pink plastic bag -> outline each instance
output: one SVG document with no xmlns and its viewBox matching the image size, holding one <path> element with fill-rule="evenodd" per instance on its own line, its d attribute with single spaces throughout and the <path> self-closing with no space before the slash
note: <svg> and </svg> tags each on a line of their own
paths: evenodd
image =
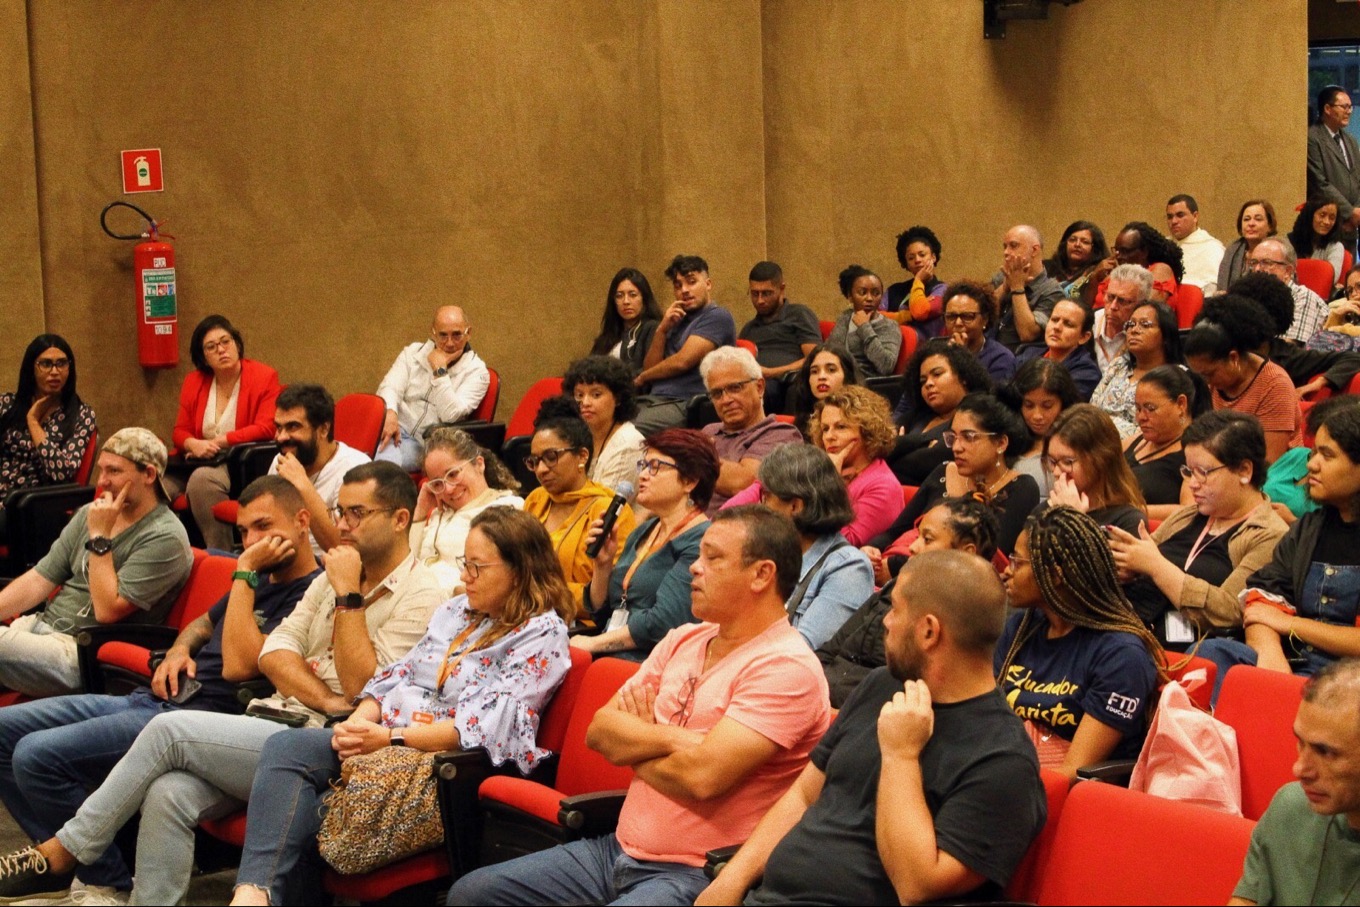
<svg viewBox="0 0 1360 907">
<path fill-rule="evenodd" d="M 1163 688 L 1157 711 L 1130 779 L 1129 788 L 1167 799 L 1193 803 L 1236 815 L 1242 816 L 1241 770 L 1235 730 L 1194 705 L 1184 687 L 1174 680 Z"/>
</svg>

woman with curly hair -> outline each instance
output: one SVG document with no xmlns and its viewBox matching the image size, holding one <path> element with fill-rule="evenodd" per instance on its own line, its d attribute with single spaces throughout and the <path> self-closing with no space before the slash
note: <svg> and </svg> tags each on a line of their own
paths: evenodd
<svg viewBox="0 0 1360 907">
<path fill-rule="evenodd" d="M 1058 281 L 1068 298 L 1079 299 L 1092 272 L 1109 254 L 1108 245 L 1101 229 L 1091 221 L 1079 220 L 1069 225 L 1063 232 L 1054 255 L 1043 262 L 1047 274 Z"/>
<path fill-rule="evenodd" d="M 590 427 L 595 454 L 591 459 L 586 474 L 588 479 L 616 492 L 626 483 L 631 489 L 635 485 L 637 456 L 644 438 L 630 420 L 637 414 L 636 389 L 632 379 L 633 373 L 625 363 L 613 357 L 596 355 L 577 360 L 570 364 L 563 379 L 563 394 L 573 399 L 581 418 Z M 630 502 L 636 497 L 635 490 L 629 494 Z"/>
<path fill-rule="evenodd" d="M 1176 243 L 1145 222 L 1130 222 L 1117 234 L 1112 252 L 1094 271 L 1088 285 L 1096 284 L 1093 295 L 1087 298 L 1094 308 L 1102 308 L 1109 274 L 1120 264 L 1135 264 L 1147 268 L 1154 277 L 1151 300 L 1174 306 L 1175 295 L 1184 276 L 1183 253 Z"/>
<path fill-rule="evenodd" d="M 995 296 L 982 285 L 967 281 L 961 281 L 950 285 L 944 295 L 945 308 L 944 321 L 952 342 L 966 349 L 977 358 L 994 381 L 999 384 L 1008 381 L 1016 370 L 1017 362 L 1014 353 L 990 334 L 990 329 L 998 323 L 999 314 Z"/>
<path fill-rule="evenodd" d="M 1334 201 L 1315 197 L 1304 204 L 1287 236 L 1294 248 L 1299 259 L 1312 259 L 1328 261 L 1332 266 L 1336 286 L 1340 287 L 1344 278 L 1344 247 L 1341 241 L 1342 225 L 1338 216 L 1338 206 Z"/>
<path fill-rule="evenodd" d="M 916 225 L 899 234 L 896 240 L 896 254 L 901 267 L 910 275 L 910 279 L 889 285 L 881 307 L 887 317 L 901 324 L 912 324 L 923 341 L 940 336 L 943 331 L 943 297 L 946 286 L 935 274 L 942 248 L 939 239 L 929 227 Z"/>
<path fill-rule="evenodd" d="M 879 310 L 883 295 L 883 285 L 879 277 L 871 271 L 858 265 L 850 265 L 841 272 L 838 278 L 840 292 L 851 305 L 839 317 L 827 339 L 827 343 L 845 348 L 851 354 L 864 377 L 892 376 L 902 344 L 902 334 L 897 323 L 885 317 Z"/>
<path fill-rule="evenodd" d="M 887 458 L 889 466 L 902 484 L 919 485 L 934 468 L 950 458 L 949 449 L 942 444 L 943 433 L 948 430 L 955 408 L 968 393 L 991 391 L 992 381 L 982 364 L 966 348 L 942 339 L 937 339 L 924 344 L 915 352 L 905 368 L 903 393 L 893 413 L 894 421 L 902 427 L 900 436 Z"/>
</svg>

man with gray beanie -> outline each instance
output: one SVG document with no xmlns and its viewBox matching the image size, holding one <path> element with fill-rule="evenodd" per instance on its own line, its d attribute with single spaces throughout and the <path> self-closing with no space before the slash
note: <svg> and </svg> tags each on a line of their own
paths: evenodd
<svg viewBox="0 0 1360 907">
<path fill-rule="evenodd" d="M 0 686 L 31 696 L 50 696 L 81 691 L 75 634 L 84 627 L 117 622 L 161 623 L 188 577 L 193 558 L 185 529 L 167 506 L 169 498 L 161 483 L 168 458 L 165 446 L 150 430 L 134 427 L 120 430 L 108 438 L 99 453 L 96 499 L 76 512 L 46 556 L 34 567 L 0 591 L 0 621 L 47 603 L 41 609 L 0 628 Z M 49 602 L 46 598 L 60 586 L 60 592 Z"/>
</svg>

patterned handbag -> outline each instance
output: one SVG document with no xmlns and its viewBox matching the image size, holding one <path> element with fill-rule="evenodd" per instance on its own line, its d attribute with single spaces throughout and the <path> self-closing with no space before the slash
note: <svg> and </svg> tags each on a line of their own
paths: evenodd
<svg viewBox="0 0 1360 907">
<path fill-rule="evenodd" d="M 433 772 L 434 754 L 402 746 L 388 747 L 343 761 L 340 779 L 324 799 L 327 807 L 318 836 L 321 857 L 342 874 L 361 874 L 440 845 L 444 836 Z"/>
</svg>

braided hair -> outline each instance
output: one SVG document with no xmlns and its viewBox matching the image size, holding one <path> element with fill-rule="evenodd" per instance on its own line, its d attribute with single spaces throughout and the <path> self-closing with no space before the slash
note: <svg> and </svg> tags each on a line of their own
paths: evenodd
<svg viewBox="0 0 1360 907">
<path fill-rule="evenodd" d="M 1126 224 L 1121 232 L 1133 231 L 1139 234 L 1141 248 L 1146 251 L 1148 265 L 1159 263 L 1167 265 L 1172 271 L 1178 283 L 1182 282 L 1184 278 L 1183 252 L 1177 244 L 1146 222 L 1136 221 Z"/>
<path fill-rule="evenodd" d="M 1113 557 L 1101 527 L 1089 516 L 1069 507 L 1051 507 L 1026 521 L 1024 530 L 1028 535 L 1032 570 L 1046 606 L 1062 619 L 1076 626 L 1099 631 L 1126 632 L 1140 638 L 1156 667 L 1159 683 L 1167 682 L 1165 654 L 1159 642 L 1137 615 L 1118 581 Z M 997 676 L 1004 677 L 1017 654 L 1039 628 L 1032 609 L 1027 609 Z"/>
</svg>

